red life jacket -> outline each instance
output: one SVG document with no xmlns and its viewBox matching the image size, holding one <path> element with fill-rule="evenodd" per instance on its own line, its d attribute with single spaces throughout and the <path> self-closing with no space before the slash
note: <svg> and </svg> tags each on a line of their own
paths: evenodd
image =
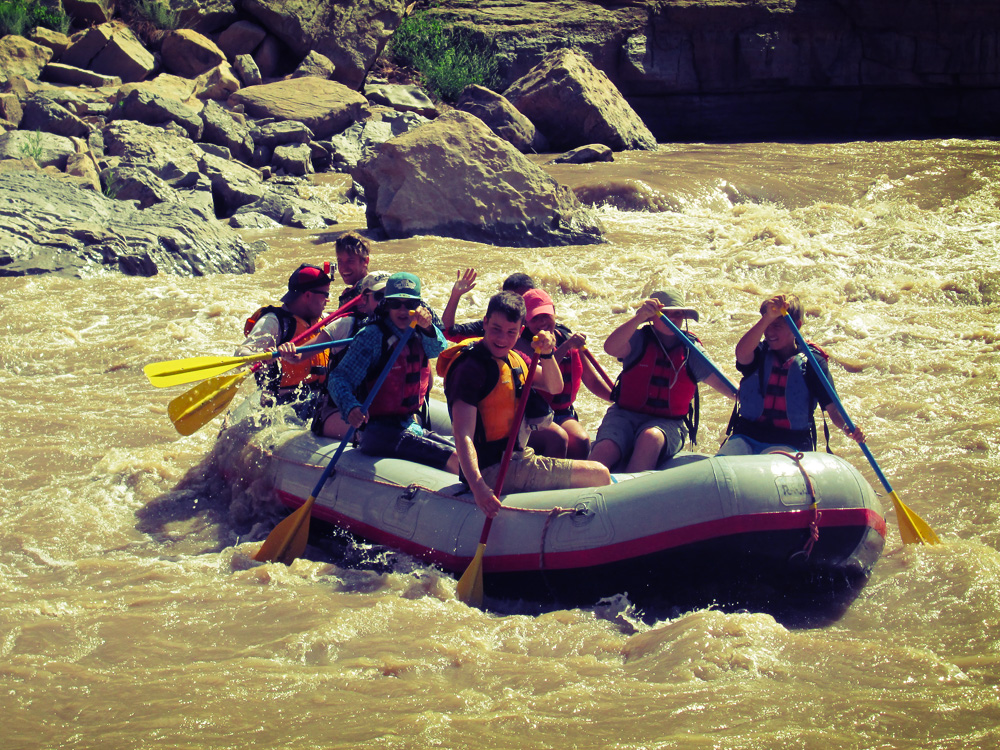
<svg viewBox="0 0 1000 750">
<path fill-rule="evenodd" d="M 643 352 L 637 360 L 622 371 L 613 394 L 614 401 L 622 408 L 654 416 L 681 419 L 687 416 L 697 390 L 697 383 L 688 369 L 689 354 L 688 347 L 679 342 L 665 353 L 651 326 L 643 327 Z M 698 339 L 688 334 L 694 342 Z"/>
<path fill-rule="evenodd" d="M 406 348 L 396 360 L 382 386 L 376 395 L 369 409 L 369 416 L 373 418 L 415 414 L 422 408 L 431 384 L 429 361 L 424 351 L 420 335 L 412 335 Z M 375 324 L 382 333 L 382 354 L 370 369 L 360 391 L 367 396 L 385 365 L 399 337 L 380 320 Z"/>
<path fill-rule="evenodd" d="M 558 364 L 562 375 L 564 386 L 562 391 L 556 394 L 550 394 L 543 391 L 537 391 L 555 412 L 560 412 L 571 408 L 577 397 L 582 380 L 583 367 L 582 358 L 578 349 L 572 349 Z M 557 346 L 565 342 L 572 332 L 563 326 L 556 325 Z"/>
<path fill-rule="evenodd" d="M 328 370 L 330 356 L 328 350 L 323 350 L 298 363 L 290 363 L 280 359 L 270 362 L 258 371 L 258 381 L 261 387 L 286 389 L 303 384 L 313 386 L 325 381 Z M 248 336 L 262 316 L 269 313 L 275 314 L 279 322 L 280 330 L 278 345 L 288 342 L 313 325 L 304 319 L 294 315 L 283 307 L 269 306 L 259 309 L 246 320 L 243 335 Z M 297 343 L 300 347 L 314 341 L 319 334 L 318 330 L 306 340 Z"/>
</svg>

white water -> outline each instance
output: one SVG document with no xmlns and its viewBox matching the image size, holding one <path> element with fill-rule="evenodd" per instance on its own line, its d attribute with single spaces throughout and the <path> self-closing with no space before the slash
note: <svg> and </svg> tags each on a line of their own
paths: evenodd
<svg viewBox="0 0 1000 750">
<path fill-rule="evenodd" d="M 474 318 L 507 273 L 526 270 L 554 296 L 560 317 L 599 343 L 641 296 L 667 283 L 681 287 L 703 316 L 693 329 L 731 377 L 734 342 L 753 321 L 762 295 L 789 288 L 803 296 L 808 314 L 803 332 L 830 352 L 839 393 L 897 492 L 946 542 L 941 547 L 902 550 L 890 502 L 886 551 L 868 586 L 842 619 L 823 630 L 789 630 L 763 614 L 697 611 L 649 626 L 638 620 L 624 599 L 593 610 L 562 611 L 535 617 L 490 615 L 455 601 L 453 579 L 405 560 L 393 574 L 338 564 L 336 546 L 290 567 L 249 565 L 250 543 L 272 527 L 267 498 L 255 484 L 228 487 L 203 460 L 214 446 L 214 425 L 181 439 L 166 418 L 166 404 L 182 389 L 152 389 L 140 371 L 147 362 L 231 352 L 247 313 L 280 295 L 286 276 L 300 262 L 333 259 L 315 233 L 288 231 L 264 236 L 272 246 L 253 277 L 0 279 L 0 727 L 4 748 L 248 747 L 459 747 L 992 748 L 999 743 L 1000 516 L 997 503 L 1000 347 L 1000 198 L 996 145 L 991 142 L 935 142 L 665 146 L 655 154 L 620 154 L 614 164 L 552 168 L 558 180 L 620 194 L 652 211 L 603 210 L 608 245 L 519 251 L 431 237 L 379 243 L 371 268 L 416 271 L 436 309 L 442 309 L 457 269 L 473 264 L 482 279 L 458 318 Z M 711 393 L 702 400 L 702 451 L 719 443 L 730 405 Z M 855 462 L 878 487 L 860 452 L 837 435 L 832 447 Z M 580 414 L 595 429 L 603 406 L 587 395 Z M 361 210 L 345 207 L 345 228 L 363 222 Z"/>
</svg>

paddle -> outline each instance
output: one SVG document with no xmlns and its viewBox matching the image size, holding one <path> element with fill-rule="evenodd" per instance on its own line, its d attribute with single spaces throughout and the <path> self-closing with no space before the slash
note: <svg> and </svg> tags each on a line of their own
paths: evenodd
<svg viewBox="0 0 1000 750">
<path fill-rule="evenodd" d="M 189 435 L 201 428 L 226 408 L 235 396 L 245 379 L 261 365 L 257 362 L 253 367 L 235 374 L 226 373 L 207 380 L 172 400 L 168 406 L 168 415 L 180 434 Z M 335 319 L 346 316 L 362 297 L 358 296 L 349 301 L 330 315 L 314 324 L 291 340 L 293 344 L 305 339 L 321 327 L 325 326 Z"/>
<path fill-rule="evenodd" d="M 481 606 L 483 598 L 483 557 L 493 518 L 486 518 L 474 558 L 459 580 L 456 589 L 456 596 L 460 601 L 477 607 Z M 529 368 L 516 409 L 513 426 L 506 445 L 495 483 L 494 493 L 498 499 L 500 498 L 506 473 L 511 460 L 512 454 L 524 415 L 532 384 L 539 360 L 537 349 L 531 359 Z"/>
<path fill-rule="evenodd" d="M 144 372 L 152 385 L 156 387 L 167 387 L 189 383 L 214 377 L 244 364 L 274 359 L 279 356 L 278 350 L 239 357 L 198 357 L 146 364 Z M 343 313 L 360 300 L 360 296 L 350 301 L 326 318 L 316 323 L 292 341 L 302 340 Z"/>
<path fill-rule="evenodd" d="M 925 544 L 939 544 L 940 540 L 936 534 L 923 519 L 905 505 L 893 489 L 865 443 L 858 443 L 879 480 L 892 499 L 897 516 L 897 521 L 902 539 L 904 544 L 920 543 Z M 849 430 L 853 432 L 855 427 L 835 390 L 823 372 L 811 349 L 786 309 L 782 315 L 795 337 L 800 349 L 805 353 L 813 370 L 817 375 L 831 399 L 835 403 Z"/>
<path fill-rule="evenodd" d="M 302 554 L 306 546 L 312 507 L 317 497 L 332 474 L 335 467 L 356 429 L 351 426 L 311 493 L 303 505 L 278 524 L 267 537 L 253 559 L 265 562 L 277 561 L 289 564 Z M 409 327 L 403 333 L 361 407 L 363 414 L 367 412 L 396 361 L 409 340 L 418 322 L 413 318 Z"/>
<path fill-rule="evenodd" d="M 172 400 L 168 406 L 168 415 L 176 428 L 181 435 L 189 435 L 198 430 L 225 409 L 235 396 L 243 382 L 252 372 L 252 368 L 235 373 L 228 373 L 214 377 L 201 383 Z M 298 348 L 297 353 L 309 353 L 349 343 L 354 339 L 348 338 L 340 340 L 305 346 Z"/>
<path fill-rule="evenodd" d="M 589 348 L 585 347 L 581 347 L 584 354 L 600 376 L 612 390 L 614 387 L 614 382 L 606 371 L 599 362 Z"/>
<path fill-rule="evenodd" d="M 661 313 L 660 318 L 681 340 L 689 343 L 688 349 L 693 354 L 712 370 L 715 375 L 729 387 L 734 394 L 738 394 L 738 388 L 708 357 L 705 353 L 691 343 L 678 326 L 675 325 L 665 314 Z"/>
</svg>

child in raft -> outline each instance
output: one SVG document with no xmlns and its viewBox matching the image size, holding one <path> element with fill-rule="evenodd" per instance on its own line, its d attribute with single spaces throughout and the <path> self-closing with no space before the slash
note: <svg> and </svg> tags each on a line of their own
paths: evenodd
<svg viewBox="0 0 1000 750">
<path fill-rule="evenodd" d="M 833 399 L 827 392 L 805 353 L 800 351 L 796 337 L 783 317 L 785 308 L 799 329 L 803 323 L 803 305 L 795 294 L 778 294 L 760 304 L 761 317 L 738 342 L 736 348 L 737 369 L 743 376 L 739 385 L 738 402 L 728 430 L 729 436 L 717 455 L 757 454 L 778 451 L 794 452 L 815 450 L 817 443 L 813 415 L 817 404 L 827 413 L 834 424 L 859 444 L 866 440 L 860 427 L 849 430 Z M 833 382 L 827 365 L 828 355 L 811 341 L 809 345 L 822 372 L 832 388 Z"/>
<path fill-rule="evenodd" d="M 543 290 L 535 288 L 525 291 L 522 296 L 526 307 L 526 323 L 515 348 L 529 360 L 532 354 L 531 340 L 541 331 L 548 331 L 554 335 L 556 343 L 554 358 L 562 374 L 564 388 L 557 394 L 537 391 L 552 410 L 553 419 L 550 423 L 532 430 L 527 443 L 540 455 L 559 458 L 584 459 L 590 453 L 590 435 L 579 420 L 574 405 L 582 382 L 593 394 L 606 401 L 611 402 L 611 388 L 601 377 L 589 356 L 583 356 L 586 334 L 572 332 L 569 328 L 556 322 L 554 305 L 549 295 Z"/>
</svg>

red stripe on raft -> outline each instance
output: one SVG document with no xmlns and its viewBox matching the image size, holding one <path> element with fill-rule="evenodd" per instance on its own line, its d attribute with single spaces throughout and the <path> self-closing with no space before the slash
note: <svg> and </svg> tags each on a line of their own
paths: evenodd
<svg viewBox="0 0 1000 750">
<path fill-rule="evenodd" d="M 813 510 L 805 510 L 755 514 L 721 519 L 670 530 L 644 537 L 590 549 L 561 552 L 545 552 L 545 569 L 572 569 L 608 564 L 714 539 L 741 534 L 759 532 L 806 530 L 813 519 Z M 451 571 L 462 572 L 473 557 L 458 556 L 415 543 L 317 504 L 313 506 L 313 516 L 363 537 L 367 540 L 393 548 Z M 886 520 L 872 509 L 822 509 L 819 528 L 869 527 L 885 538 Z M 483 560 L 483 572 L 507 572 L 539 570 L 539 554 L 535 552 L 529 554 L 490 556 L 488 547 Z M 305 502 L 298 497 L 279 490 L 281 502 L 291 509 L 299 508 Z"/>
</svg>

